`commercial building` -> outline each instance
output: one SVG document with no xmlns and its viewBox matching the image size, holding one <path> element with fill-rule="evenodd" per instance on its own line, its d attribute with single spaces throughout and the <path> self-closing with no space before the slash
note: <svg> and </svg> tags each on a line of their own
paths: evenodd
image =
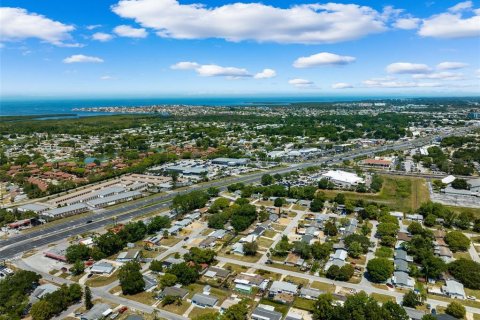
<svg viewBox="0 0 480 320">
<path fill-rule="evenodd" d="M 34 203 L 30 204 L 26 204 L 21 206 L 17 208 L 18 211 L 23 213 L 26 212 L 31 211 L 37 214 L 40 214 L 51 209 L 47 206 L 42 204 L 37 203 Z"/>
<path fill-rule="evenodd" d="M 229 166 L 244 166 L 248 164 L 249 160 L 250 159 L 242 158 L 238 159 L 232 158 L 216 158 L 211 161 L 212 163 L 213 164 Z"/>
<path fill-rule="evenodd" d="M 339 170 L 331 170 L 321 175 L 322 178 L 326 178 L 327 179 L 336 185 L 341 187 L 348 188 L 365 182 L 364 179 L 353 173 L 348 172 Z"/>
<path fill-rule="evenodd" d="M 86 204 L 81 203 L 77 203 L 77 204 L 70 205 L 53 209 L 43 212 L 40 216 L 46 219 L 55 219 L 81 213 L 86 212 L 90 209 L 89 208 Z"/>
<path fill-rule="evenodd" d="M 117 204 L 122 202 L 129 201 L 133 200 L 142 196 L 142 193 L 138 191 L 128 191 L 130 192 L 126 192 L 113 195 L 106 197 L 102 197 L 92 200 L 86 203 L 89 205 L 96 208 L 100 208 Z"/>
</svg>

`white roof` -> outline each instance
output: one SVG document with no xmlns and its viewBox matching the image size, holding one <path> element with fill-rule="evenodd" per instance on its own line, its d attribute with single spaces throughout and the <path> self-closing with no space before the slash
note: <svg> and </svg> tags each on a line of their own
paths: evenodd
<svg viewBox="0 0 480 320">
<path fill-rule="evenodd" d="M 322 174 L 323 177 L 326 177 L 331 179 L 334 180 L 351 184 L 363 183 L 364 182 L 363 178 L 362 178 L 357 175 L 353 173 L 348 172 L 339 170 L 331 170 L 326 173 Z"/>
<path fill-rule="evenodd" d="M 450 175 L 446 177 L 441 180 L 441 182 L 445 184 L 449 184 L 453 182 L 456 178 L 452 175 Z"/>
</svg>

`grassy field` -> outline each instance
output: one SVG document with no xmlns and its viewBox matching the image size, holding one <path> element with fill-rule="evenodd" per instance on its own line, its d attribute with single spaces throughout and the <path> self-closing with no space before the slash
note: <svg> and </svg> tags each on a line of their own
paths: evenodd
<svg viewBox="0 0 480 320">
<path fill-rule="evenodd" d="M 272 301 L 268 299 L 262 298 L 259 303 L 261 304 L 273 306 L 276 309 L 274 310 L 281 313 L 284 315 L 286 315 L 288 311 L 289 307 L 289 306 L 279 303 Z"/>
<path fill-rule="evenodd" d="M 325 283 L 315 281 L 311 284 L 311 288 L 313 288 L 327 292 L 333 292 L 334 290 L 335 289 L 333 285 Z"/>
<path fill-rule="evenodd" d="M 257 243 L 260 247 L 269 248 L 271 248 L 270 247 L 274 241 L 273 240 L 262 237 L 261 237 L 257 239 Z"/>
<path fill-rule="evenodd" d="M 118 278 L 118 270 L 111 275 L 107 277 L 108 276 L 94 276 L 86 281 L 86 285 L 90 286 L 91 287 L 99 287 L 107 285 L 117 280 Z"/>
<path fill-rule="evenodd" d="M 316 301 L 298 297 L 294 300 L 293 307 L 304 310 L 310 311 L 310 312 L 314 310 L 315 308 L 315 302 Z"/>
<path fill-rule="evenodd" d="M 447 206 L 449 209 L 458 214 L 462 212 L 469 212 L 473 213 L 476 218 L 480 218 L 480 208 L 471 208 L 463 207 Z"/>
<path fill-rule="evenodd" d="M 189 318 L 196 317 L 198 317 L 202 315 L 210 314 L 218 312 L 216 309 L 210 308 L 206 308 L 194 307 L 191 311 L 189 315 Z"/>
<path fill-rule="evenodd" d="M 380 192 L 376 194 L 368 193 L 360 193 L 348 191 L 332 190 L 321 190 L 327 197 L 334 198 L 339 193 L 345 194 L 346 198 L 354 200 L 362 199 L 368 201 L 373 201 L 387 205 L 393 210 L 407 212 L 415 210 L 424 202 L 429 201 L 429 194 L 427 185 L 425 179 L 399 176 L 385 176 L 382 176 L 384 180 L 383 186 Z"/>
<path fill-rule="evenodd" d="M 302 285 L 304 286 L 310 282 L 306 279 L 293 276 L 288 275 L 282 280 L 285 281 L 294 283 L 298 285 Z"/>
<path fill-rule="evenodd" d="M 175 303 L 169 305 L 163 306 L 160 305 L 160 309 L 180 315 L 183 315 L 185 312 L 191 305 L 189 302 L 185 301 L 181 301 L 181 303 L 182 304 L 178 305 Z"/>
<path fill-rule="evenodd" d="M 372 297 L 378 301 L 382 303 L 388 302 L 389 301 L 396 302 L 396 299 L 392 296 L 385 295 L 376 293 L 372 293 L 371 296 Z"/>
<path fill-rule="evenodd" d="M 226 269 L 230 269 L 234 272 L 239 273 L 246 272 L 247 269 L 248 271 L 248 267 L 246 266 L 242 266 L 237 264 L 227 263 L 222 267 Z"/>
<path fill-rule="evenodd" d="M 125 298 L 128 299 L 139 302 L 146 305 L 152 305 L 157 301 L 154 297 L 154 293 L 150 292 L 144 292 L 146 291 L 131 295 L 126 295 L 120 294 L 120 296 Z"/>
</svg>

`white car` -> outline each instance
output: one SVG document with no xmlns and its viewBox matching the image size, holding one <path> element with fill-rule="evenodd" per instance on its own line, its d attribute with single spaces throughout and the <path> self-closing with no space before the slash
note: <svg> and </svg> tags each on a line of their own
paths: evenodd
<svg viewBox="0 0 480 320">
<path fill-rule="evenodd" d="M 476 297 L 474 296 L 467 296 L 467 299 L 470 300 L 476 300 Z"/>
</svg>

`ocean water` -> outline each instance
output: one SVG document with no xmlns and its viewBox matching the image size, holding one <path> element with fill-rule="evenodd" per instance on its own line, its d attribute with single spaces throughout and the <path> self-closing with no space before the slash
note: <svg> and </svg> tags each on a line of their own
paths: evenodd
<svg viewBox="0 0 480 320">
<path fill-rule="evenodd" d="M 71 110 L 75 108 L 90 107 L 134 106 L 163 105 L 161 104 L 198 105 L 218 106 L 235 105 L 268 104 L 281 104 L 299 102 L 320 102 L 349 101 L 365 99 L 372 99 L 363 97 L 180 97 L 178 98 L 75 98 L 70 98 L 66 99 L 60 98 L 41 98 L 37 99 L 31 98 L 4 98 L 0 99 L 0 116 L 44 115 L 53 114 L 76 114 L 79 116 L 89 116 L 102 114 L 106 113 L 76 112 Z"/>
</svg>

